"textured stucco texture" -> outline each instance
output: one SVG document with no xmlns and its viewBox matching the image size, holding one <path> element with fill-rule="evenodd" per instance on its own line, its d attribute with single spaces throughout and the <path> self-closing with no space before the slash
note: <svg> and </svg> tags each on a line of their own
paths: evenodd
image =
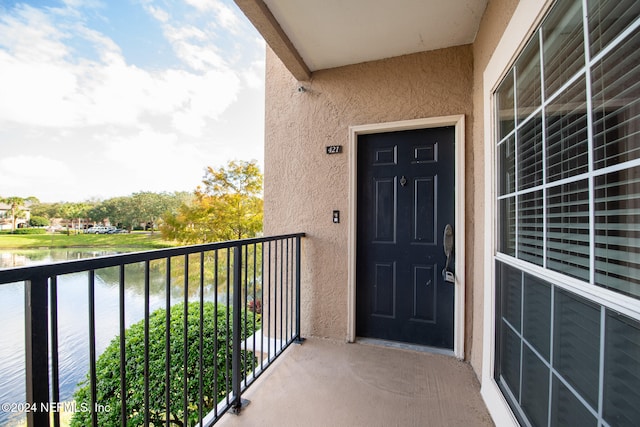
<svg viewBox="0 0 640 427">
<path fill-rule="evenodd" d="M 472 111 L 472 53 L 469 45 L 316 72 L 311 82 L 298 83 L 286 70 L 281 62 L 269 51 L 267 58 L 265 161 L 265 234 L 303 231 L 308 234 L 303 247 L 303 332 L 322 337 L 345 338 L 347 329 L 347 248 L 348 219 L 347 214 L 349 186 L 348 145 L 349 126 L 465 113 L 470 119 Z M 324 147 L 329 145 L 343 145 L 343 154 L 327 155 Z M 337 225 L 332 222 L 332 210 L 341 210 L 341 222 Z"/>
<path fill-rule="evenodd" d="M 303 335 L 344 339 L 348 329 L 348 282 L 349 126 L 464 114 L 466 129 L 465 175 L 466 265 L 465 357 L 479 374 L 481 368 L 482 350 L 483 249 L 484 167 L 482 89 L 482 73 L 516 5 L 517 0 L 493 0 L 488 3 L 475 44 L 420 53 L 314 72 L 310 81 L 298 82 L 287 70 L 275 54 L 267 47 L 265 158 L 265 235 L 304 231 L 302 270 L 302 331 Z M 342 154 L 327 155 L 324 148 L 330 145 L 343 145 Z M 332 222 L 332 210 L 341 211 L 341 223 Z"/>
</svg>

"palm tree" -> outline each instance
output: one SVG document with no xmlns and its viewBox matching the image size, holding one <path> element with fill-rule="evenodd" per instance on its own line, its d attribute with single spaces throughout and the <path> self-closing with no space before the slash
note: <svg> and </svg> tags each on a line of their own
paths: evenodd
<svg viewBox="0 0 640 427">
<path fill-rule="evenodd" d="M 9 197 L 0 199 L 4 203 L 10 205 L 11 210 L 12 228 L 12 232 L 15 232 L 18 216 L 25 212 L 20 209 L 24 204 L 25 199 L 20 197 L 13 196 Z"/>
</svg>

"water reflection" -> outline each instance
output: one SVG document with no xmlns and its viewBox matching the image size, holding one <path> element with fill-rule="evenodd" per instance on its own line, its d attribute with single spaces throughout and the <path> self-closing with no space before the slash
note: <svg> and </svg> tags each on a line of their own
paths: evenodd
<svg viewBox="0 0 640 427">
<path fill-rule="evenodd" d="M 60 385 L 60 401 L 70 400 L 78 383 L 84 379 L 89 368 L 88 291 L 88 272 L 63 275 L 58 277 L 58 329 Z M 24 283 L 0 285 L 0 322 L 5 332 L 0 336 L 0 402 L 20 403 L 25 401 L 24 354 Z M 217 254 L 211 253 L 204 256 L 206 268 L 199 268 L 200 255 L 189 257 L 188 263 L 183 256 L 171 260 L 169 295 L 171 305 L 184 301 L 185 279 L 188 283 L 187 288 L 188 300 L 199 300 L 202 273 L 203 295 L 205 300 L 217 300 L 222 303 L 227 301 L 226 281 L 229 274 L 226 250 Z M 99 355 L 119 333 L 119 267 L 95 270 L 96 350 Z M 50 249 L 6 252 L 0 254 L 0 268 L 23 266 L 114 254 L 118 252 L 102 249 Z M 127 327 L 142 319 L 145 311 L 144 290 L 145 276 L 144 263 L 125 265 L 125 323 Z M 150 287 L 149 305 L 150 312 L 166 306 L 166 290 L 167 264 L 165 260 L 150 261 L 149 283 Z M 13 421 L 8 414 L 0 412 L 0 425 L 5 425 Z M 248 271 L 248 282 L 252 283 L 253 271 Z M 218 289 L 213 285 L 215 276 L 218 280 Z M 260 283 L 255 283 L 258 292 Z"/>
</svg>

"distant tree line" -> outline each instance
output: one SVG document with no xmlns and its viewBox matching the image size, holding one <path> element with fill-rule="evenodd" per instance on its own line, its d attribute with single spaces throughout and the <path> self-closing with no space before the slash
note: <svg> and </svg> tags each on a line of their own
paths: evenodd
<svg viewBox="0 0 640 427">
<path fill-rule="evenodd" d="M 83 229 L 95 224 L 108 224 L 128 230 L 142 228 L 161 231 L 165 239 L 188 243 L 201 243 L 254 237 L 262 233 L 263 211 L 262 189 L 263 185 L 263 176 L 256 161 L 231 161 L 225 166 L 217 168 L 207 167 L 201 185 L 192 192 L 176 192 L 170 193 L 138 192 L 128 196 L 116 197 L 101 201 L 41 203 L 37 198 L 0 197 L 0 201 L 11 206 L 10 214 L 14 228 L 17 218 L 24 218 L 25 208 L 30 210 L 30 227 L 44 227 L 50 225 L 54 219 L 63 220 L 68 229 Z"/>
<path fill-rule="evenodd" d="M 103 201 L 93 200 L 81 202 L 36 203 L 30 206 L 32 226 L 42 226 L 45 219 L 49 221 L 56 219 L 62 219 L 71 229 L 82 229 L 94 224 L 103 224 L 107 223 L 125 229 L 131 230 L 144 227 L 154 230 L 158 228 L 158 222 L 162 216 L 169 212 L 176 211 L 180 205 L 189 203 L 193 198 L 193 194 L 188 192 L 160 193 L 148 192 L 138 192 L 131 195 L 111 198 Z"/>
</svg>

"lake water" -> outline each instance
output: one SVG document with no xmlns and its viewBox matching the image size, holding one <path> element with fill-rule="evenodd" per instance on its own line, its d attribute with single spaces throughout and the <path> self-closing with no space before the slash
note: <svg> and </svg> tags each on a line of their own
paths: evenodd
<svg viewBox="0 0 640 427">
<path fill-rule="evenodd" d="M 88 295 L 88 273 L 77 273 L 58 277 L 58 329 L 60 385 L 60 401 L 71 400 L 77 385 L 86 378 L 89 366 Z M 24 283 L 0 285 L 0 323 L 2 330 L 0 337 L 0 403 L 25 403 L 24 353 L 25 349 L 24 326 Z M 119 333 L 119 303 L 118 268 L 111 268 L 96 271 L 95 281 L 96 321 L 96 350 L 99 355 Z M 101 249 L 56 249 L 31 251 L 5 251 L 0 254 L 0 268 L 56 262 L 67 260 L 108 255 L 118 253 Z M 144 264 L 127 265 L 125 271 L 126 276 L 125 317 L 127 327 L 144 318 Z M 151 275 L 150 311 L 165 307 L 166 301 L 165 293 L 164 264 L 159 261 Z M 185 297 L 182 284 L 172 286 L 171 295 L 172 304 L 182 302 Z M 0 411 L 0 426 L 15 422 L 15 417 Z M 189 298 L 195 298 L 199 295 L 197 291 Z"/>
</svg>

